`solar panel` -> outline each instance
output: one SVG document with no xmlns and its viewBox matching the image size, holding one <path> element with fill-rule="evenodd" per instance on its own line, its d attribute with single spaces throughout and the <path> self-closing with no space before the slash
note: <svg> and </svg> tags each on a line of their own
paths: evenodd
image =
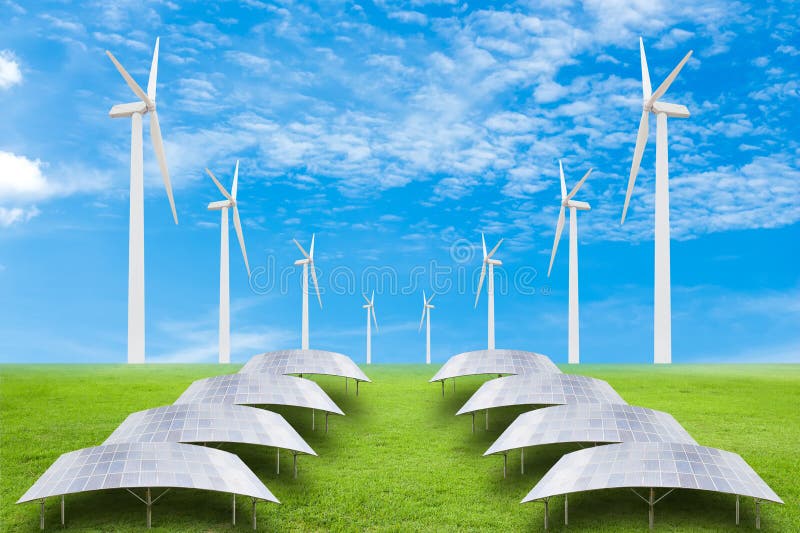
<svg viewBox="0 0 800 533">
<path fill-rule="evenodd" d="M 671 488 L 694 489 L 742 495 L 780 503 L 784 503 L 738 454 L 725 451 L 686 443 L 635 443 L 631 442 L 593 447 L 567 454 L 556 463 L 522 501 L 522 503 L 558 495 L 584 491 L 615 488 Z"/>
<path fill-rule="evenodd" d="M 260 445 L 286 449 L 305 454 L 316 455 L 313 450 L 287 421 L 279 414 L 255 408 L 230 404 L 213 404 L 209 403 L 193 404 L 188 403 L 171 405 L 142 411 L 131 414 L 109 437 L 103 444 L 112 444 L 126 442 L 233 442 Z"/>
<path fill-rule="evenodd" d="M 279 503 L 275 497 L 238 456 L 228 452 L 194 445 L 174 443 L 119 443 L 83 449 L 63 454 L 51 466 L 16 503 L 21 503 L 53 496 L 98 490 L 129 488 L 183 488 L 209 490 L 243 495 Z"/>
<path fill-rule="evenodd" d="M 491 380 L 483 384 L 464 405 L 458 412 L 457 415 L 493 408 L 518 405 L 535 405 L 587 403 L 626 403 L 608 383 L 602 380 L 584 376 L 551 373 L 542 374 L 514 375 Z"/>
<path fill-rule="evenodd" d="M 277 374 L 315 374 L 330 375 L 351 378 L 359 381 L 370 382 L 370 380 L 356 364 L 348 356 L 338 353 L 319 350 L 282 350 L 256 355 L 251 358 L 240 371 L 240 373 L 254 373 L 263 372 Z"/>
<path fill-rule="evenodd" d="M 619 442 L 674 442 L 697 444 L 684 428 L 668 413 L 624 404 L 570 404 L 541 409 L 522 414 L 512 423 L 483 455 L 488 455 L 526 447 L 557 443 L 580 442 L 614 443 Z"/>
<path fill-rule="evenodd" d="M 430 381 L 435 382 L 462 376 L 488 374 L 522 374 L 545 373 L 561 373 L 557 366 L 546 356 L 531 352 L 512 350 L 479 350 L 455 355 L 448 360 Z"/>
<path fill-rule="evenodd" d="M 175 404 L 196 403 L 229 403 L 243 405 L 286 405 L 320 410 L 342 415 L 342 411 L 318 385 L 312 381 L 297 377 L 278 375 L 249 373 L 241 374 L 237 373 L 198 380 L 191 384 L 183 394 L 176 400 Z"/>
</svg>

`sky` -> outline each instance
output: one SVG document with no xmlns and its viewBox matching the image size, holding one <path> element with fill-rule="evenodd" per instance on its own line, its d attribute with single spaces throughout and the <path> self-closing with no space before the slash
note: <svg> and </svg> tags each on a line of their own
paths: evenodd
<svg viewBox="0 0 800 533">
<path fill-rule="evenodd" d="M 216 362 L 218 348 L 219 212 L 206 210 L 208 202 L 223 199 L 203 170 L 208 166 L 229 188 L 235 162 L 240 159 L 239 204 L 251 273 L 249 279 L 233 232 L 230 237 L 232 360 L 239 363 L 262 351 L 300 347 L 301 279 L 294 237 L 307 247 L 313 232 L 323 306 L 310 302 L 310 347 L 346 353 L 359 363 L 365 360 L 365 313 L 361 294 L 374 292 L 379 331 L 373 331 L 373 362 L 424 362 L 425 338 L 418 330 L 424 292 L 437 292 L 431 317 L 433 361 L 442 362 L 455 353 L 486 347 L 486 293 L 475 306 L 482 231 L 490 247 L 504 239 L 495 257 L 504 263 L 496 272 L 496 347 L 540 352 L 563 364 L 567 358 L 568 234 L 564 233 L 550 278 L 547 273 L 560 199 L 557 161 L 562 159 L 569 188 L 590 168 L 595 169 L 577 196 L 593 208 L 578 215 L 582 363 L 650 363 L 653 358 L 653 227 L 655 119 L 625 225 L 620 218 L 642 104 L 638 38 L 643 37 L 654 89 L 691 48 L 694 54 L 662 100 L 687 105 L 691 118 L 669 120 L 673 362 L 800 362 L 800 12 L 792 2 L 609 0 L 492 3 L 451 1 L 293 2 L 180 3 L 168 1 L 0 3 L 0 104 L 5 112 L 0 131 L 0 362 L 122 363 L 126 361 L 130 123 L 107 115 L 113 105 L 136 100 L 104 52 L 110 49 L 142 87 L 146 85 L 155 39 L 160 36 L 157 107 L 180 221 L 174 224 L 144 119 L 146 311 L 146 354 L 150 362 Z"/>
</svg>

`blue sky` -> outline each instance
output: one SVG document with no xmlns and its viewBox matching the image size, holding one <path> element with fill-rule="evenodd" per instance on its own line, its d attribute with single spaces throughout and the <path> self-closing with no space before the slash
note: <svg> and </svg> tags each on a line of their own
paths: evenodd
<svg viewBox="0 0 800 533">
<path fill-rule="evenodd" d="M 360 293 L 375 290 L 379 333 L 373 337 L 374 362 L 424 362 L 424 335 L 417 332 L 423 290 L 440 289 L 432 316 L 434 361 L 486 345 L 485 294 L 474 310 L 481 230 L 491 245 L 504 236 L 496 301 L 497 347 L 533 350 L 566 362 L 567 239 L 563 239 L 551 279 L 546 276 L 558 208 L 558 159 L 562 157 L 569 185 L 592 166 L 596 169 L 578 196 L 593 206 L 580 216 L 581 359 L 585 362 L 652 362 L 654 124 L 625 226 L 619 221 L 641 107 L 638 36 L 644 37 L 654 88 L 690 48 L 696 52 L 663 99 L 689 106 L 692 118 L 670 121 L 673 324 L 673 362 L 800 361 L 800 201 L 800 44 L 798 10 L 791 2 L 610 1 L 474 3 L 442 1 L 309 3 L 251 1 L 213 6 L 156 1 L 14 3 L 0 0 L 0 100 L 5 114 L 0 139 L 0 362 L 124 362 L 126 357 L 127 248 L 130 123 L 107 117 L 111 106 L 134 98 L 104 53 L 109 48 L 144 87 L 156 36 L 162 38 L 157 101 L 181 225 L 174 226 L 145 125 L 145 225 L 147 356 L 151 362 L 216 361 L 220 215 L 205 208 L 220 195 L 202 170 L 208 166 L 229 186 L 236 158 L 241 160 L 239 202 L 253 276 L 249 281 L 233 235 L 231 242 L 232 360 L 240 362 L 261 351 L 299 346 L 301 296 L 293 237 L 306 245 L 315 231 L 324 309 L 311 306 L 311 345 L 364 359 L 365 318 Z"/>
</svg>

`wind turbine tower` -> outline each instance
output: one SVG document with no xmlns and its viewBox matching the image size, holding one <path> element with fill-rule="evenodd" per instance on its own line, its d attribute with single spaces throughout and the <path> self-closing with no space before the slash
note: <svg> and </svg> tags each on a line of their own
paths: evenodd
<svg viewBox="0 0 800 533">
<path fill-rule="evenodd" d="M 106 53 L 133 92 L 139 100 L 131 103 L 119 104 L 112 107 L 109 113 L 111 118 L 131 118 L 131 133 L 130 198 L 129 243 L 128 324 L 128 363 L 136 363 L 140 364 L 145 362 L 145 295 L 144 272 L 144 206 L 142 117 L 146 114 L 150 114 L 150 134 L 170 204 L 175 225 L 178 221 L 156 107 L 156 86 L 158 66 L 159 39 L 157 38 L 153 55 L 146 94 L 109 50 Z"/>
<path fill-rule="evenodd" d="M 658 88 L 652 93 L 649 74 L 643 42 L 640 37 L 640 48 L 643 94 L 643 109 L 640 121 L 622 216 L 621 223 L 625 221 L 627 211 L 649 132 L 648 118 L 650 113 L 656 114 L 656 174 L 655 197 L 655 236 L 654 301 L 654 363 L 659 364 L 668 364 L 672 363 L 671 342 L 671 301 L 670 256 L 669 193 L 667 118 L 687 118 L 691 115 L 684 105 L 662 102 L 660 100 L 691 56 L 693 51 L 689 51 Z"/>
</svg>

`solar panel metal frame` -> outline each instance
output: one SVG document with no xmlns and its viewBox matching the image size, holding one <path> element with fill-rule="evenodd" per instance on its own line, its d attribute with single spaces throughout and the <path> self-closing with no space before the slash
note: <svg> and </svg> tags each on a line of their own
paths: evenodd
<svg viewBox="0 0 800 533">
<path fill-rule="evenodd" d="M 456 414 L 460 415 L 493 408 L 520 405 L 553 405 L 577 403 L 627 403 L 607 382 L 591 377 L 559 373 L 541 374 L 513 375 L 487 381 L 475 392 Z"/>
<path fill-rule="evenodd" d="M 243 405 L 286 405 L 314 409 L 344 415 L 342 411 L 320 387 L 317 383 L 303 378 L 273 374 L 247 373 L 236 373 L 197 380 L 174 402 L 175 404 L 190 403 L 227 403 Z"/>
<path fill-rule="evenodd" d="M 247 496 L 276 503 L 281 503 L 237 455 L 224 451 L 195 445 L 176 443 L 119 443 L 82 449 L 61 455 L 16 503 L 22 503 L 54 496 L 101 490 L 147 488 L 182 488 L 214 491 Z"/>
<path fill-rule="evenodd" d="M 611 443 L 624 442 L 677 442 L 697 445 L 698 444 L 671 414 L 646 408 L 624 404 L 584 404 L 559 405 L 536 410 L 524 413 L 517 417 L 484 454 L 484 456 L 505 452 L 515 449 L 551 444 L 581 442 Z"/>
<path fill-rule="evenodd" d="M 576 492 L 617 488 L 653 488 L 702 490 L 746 496 L 783 504 L 781 499 L 738 454 L 713 448 L 683 443 L 622 443 L 593 447 L 566 454 L 553 466 L 520 503 L 524 503 Z"/>
<path fill-rule="evenodd" d="M 452 356 L 429 381 L 431 383 L 448 379 L 472 375 L 495 374 L 493 375 L 506 374 L 561 373 L 560 369 L 555 365 L 549 357 L 537 353 L 517 350 L 495 349 L 493 350 L 481 350 L 466 352 Z"/>
<path fill-rule="evenodd" d="M 253 356 L 238 372 L 243 373 L 263 372 L 277 374 L 305 374 L 328 375 L 350 378 L 362 382 L 372 382 L 350 357 L 339 353 L 320 350 L 298 350 L 284 350 L 269 352 Z"/>
<path fill-rule="evenodd" d="M 233 404 L 189 403 L 181 403 L 140 411 L 129 415 L 105 441 L 103 445 L 127 442 L 163 442 L 200 443 L 211 442 L 240 443 L 282 448 L 309 455 L 317 455 L 314 451 L 292 426 L 279 414 L 261 409 Z"/>
</svg>

